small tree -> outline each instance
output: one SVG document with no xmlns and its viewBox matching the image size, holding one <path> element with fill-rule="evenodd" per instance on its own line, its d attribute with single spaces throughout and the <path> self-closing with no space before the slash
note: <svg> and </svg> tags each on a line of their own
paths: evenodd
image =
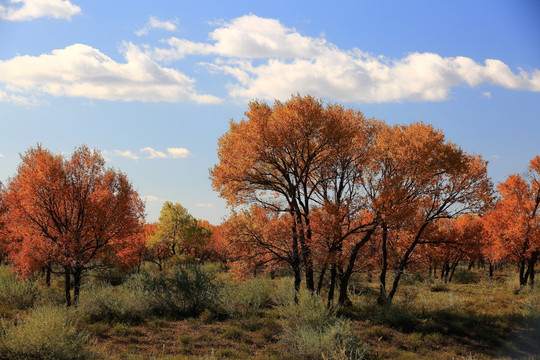
<svg viewBox="0 0 540 360">
<path fill-rule="evenodd" d="M 85 146 L 78 147 L 68 160 L 61 155 L 55 154 L 39 146 L 31 148 L 24 154 L 16 174 L 10 181 L 4 198 L 8 209 L 7 220 L 8 229 L 18 241 L 13 243 L 10 255 L 15 265 L 21 273 L 26 274 L 55 262 L 64 268 L 66 301 L 71 306 L 70 284 L 72 275 L 74 282 L 74 303 L 78 301 L 82 275 L 89 269 L 104 266 L 113 263 L 122 263 L 129 265 L 139 260 L 133 258 L 141 244 L 140 237 L 144 215 L 144 205 L 137 193 L 132 187 L 126 175 L 118 171 L 105 167 L 105 162 L 100 153 Z"/>
<path fill-rule="evenodd" d="M 484 221 L 486 232 L 491 241 L 489 248 L 497 259 L 508 258 L 518 264 L 520 285 L 534 284 L 535 265 L 540 257 L 540 156 L 536 156 L 530 163 L 528 175 L 522 176 L 514 174 L 498 186 L 498 192 L 501 197 L 494 209 L 486 214 Z"/>
</svg>

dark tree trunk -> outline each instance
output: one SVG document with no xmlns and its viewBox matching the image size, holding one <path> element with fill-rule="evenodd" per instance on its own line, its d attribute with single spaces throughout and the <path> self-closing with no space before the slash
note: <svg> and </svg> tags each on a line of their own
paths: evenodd
<svg viewBox="0 0 540 360">
<path fill-rule="evenodd" d="M 319 296 L 323 285 L 325 273 L 327 269 L 327 262 L 326 260 L 323 266 L 319 275 L 319 277 L 316 291 Z"/>
<path fill-rule="evenodd" d="M 468 267 L 469 272 L 474 266 L 474 261 L 470 261 Z"/>
<path fill-rule="evenodd" d="M 379 290 L 379 295 L 377 301 L 378 305 L 386 305 L 389 301 L 386 290 L 386 276 L 388 263 L 387 262 L 388 257 L 387 248 L 387 240 L 388 230 L 387 226 L 383 222 L 382 227 L 382 244 L 381 249 L 382 247 L 382 262 L 381 271 L 379 279 L 380 283 Z"/>
<path fill-rule="evenodd" d="M 492 262 L 490 260 L 489 265 L 489 277 L 490 279 L 493 278 L 494 268 L 494 266 Z"/>
<path fill-rule="evenodd" d="M 74 291 L 73 302 L 76 306 L 77 305 L 79 300 L 80 290 L 82 272 L 82 268 L 78 266 L 74 269 L 73 273 L 74 283 Z"/>
<path fill-rule="evenodd" d="M 525 273 L 525 261 L 520 261 L 519 264 L 519 277 L 520 287 L 521 287 L 525 286 L 527 281 L 528 273 Z"/>
<path fill-rule="evenodd" d="M 336 282 L 337 272 L 337 265 L 333 262 L 331 269 L 330 285 L 329 287 L 328 298 L 327 307 L 331 308 L 334 304 L 334 295 Z"/>
<path fill-rule="evenodd" d="M 298 235 L 296 225 L 293 220 L 292 230 L 293 238 L 292 249 L 293 247 L 293 258 L 292 265 L 294 276 L 294 301 L 298 304 L 298 294 L 300 290 L 301 280 L 301 274 L 300 259 L 298 243 Z"/>
<path fill-rule="evenodd" d="M 401 278 L 408 263 L 408 261 L 420 239 L 420 238 L 428 224 L 426 221 L 420 228 L 413 241 L 405 253 L 400 263 L 393 282 L 391 291 L 390 291 L 389 295 L 390 303 L 393 298 L 396 292 Z"/>
<path fill-rule="evenodd" d="M 51 286 L 51 276 L 52 268 L 50 263 L 49 263 L 46 268 L 46 276 L 45 278 L 46 286 L 49 287 Z"/>
<path fill-rule="evenodd" d="M 452 281 L 454 274 L 455 271 L 459 262 L 460 261 L 457 261 L 452 265 L 450 274 L 449 279 L 448 281 L 451 282 L 452 282 Z"/>
<path fill-rule="evenodd" d="M 373 226 L 370 230 L 366 232 L 364 236 L 360 242 L 356 243 L 351 253 L 347 267 L 340 280 L 340 292 L 338 302 L 339 306 L 343 306 L 348 298 L 347 291 L 350 278 L 354 269 L 355 262 L 359 251 L 362 246 L 369 240 L 378 226 Z"/>
<path fill-rule="evenodd" d="M 65 290 L 66 306 L 69 307 L 71 306 L 71 272 L 70 268 L 66 266 L 65 268 L 64 266 L 65 284 Z"/>
</svg>

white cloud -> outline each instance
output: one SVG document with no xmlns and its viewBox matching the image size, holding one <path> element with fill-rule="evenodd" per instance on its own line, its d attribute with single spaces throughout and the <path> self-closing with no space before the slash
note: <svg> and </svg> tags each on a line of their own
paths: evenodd
<svg viewBox="0 0 540 360">
<path fill-rule="evenodd" d="M 43 17 L 51 17 L 59 19 L 70 19 L 74 15 L 81 13 L 81 8 L 67 0 L 9 0 L 10 5 L 6 6 L 0 4 L 0 19 L 14 21 L 23 21 Z"/>
<path fill-rule="evenodd" d="M 491 92 L 483 92 L 483 96 L 488 99 L 491 99 L 492 95 Z"/>
<path fill-rule="evenodd" d="M 229 95 L 240 98 L 287 99 L 294 93 L 309 93 L 318 97 L 326 97 L 340 101 L 372 103 L 410 100 L 415 101 L 440 101 L 448 99 L 451 88 L 464 85 L 475 86 L 486 83 L 513 89 L 540 91 L 540 70 L 514 72 L 500 60 L 488 59 L 482 64 L 466 57 L 442 57 L 438 54 L 413 52 L 398 60 L 366 53 L 356 48 L 344 50 L 320 37 L 310 37 L 302 35 L 292 28 L 287 28 L 277 20 L 247 15 L 222 24 L 209 34 L 210 42 L 200 43 L 174 37 L 166 41 L 169 47 L 153 49 L 150 53 L 153 59 L 166 62 L 180 59 L 188 55 L 205 55 L 215 57 L 205 65 L 212 71 L 225 73 L 236 80 L 228 85 Z"/>
<path fill-rule="evenodd" d="M 167 151 L 172 158 L 185 158 L 194 156 L 189 152 L 189 150 L 188 149 L 179 147 L 180 148 L 173 148 L 169 147 L 168 146 Z"/>
<path fill-rule="evenodd" d="M 155 16 L 151 16 L 147 24 L 141 29 L 135 32 L 136 36 L 140 36 L 148 34 L 149 31 L 153 29 L 160 29 L 168 31 L 176 31 L 177 27 L 178 20 L 177 19 L 170 21 L 162 21 L 158 20 Z"/>
<path fill-rule="evenodd" d="M 51 54 L 45 54 L 38 56 L 19 56 L 0 62 L 0 81 L 6 84 L 5 89 L 10 96 L 23 94 L 77 97 L 118 101 L 173 102 L 189 100 L 198 103 L 217 103 L 221 100 L 212 95 L 198 94 L 194 89 L 195 80 L 176 70 L 160 66 L 134 44 L 124 43 L 122 50 L 126 63 L 119 63 L 92 47 L 82 44 L 75 44 L 62 49 L 53 50 Z"/>
<path fill-rule="evenodd" d="M 145 153 L 147 153 L 147 157 L 148 159 L 161 158 L 167 158 L 167 154 L 164 154 L 166 153 L 154 149 L 150 147 L 145 147 L 140 149 L 140 152 Z"/>
<path fill-rule="evenodd" d="M 210 203 L 196 203 L 195 206 L 198 207 L 210 208 L 214 207 L 214 205 Z"/>
<path fill-rule="evenodd" d="M 115 150 L 111 151 L 104 151 L 105 155 L 107 155 L 115 157 L 124 157 L 136 160 L 139 159 L 139 156 L 138 156 L 131 151 L 129 150 Z"/>
<path fill-rule="evenodd" d="M 167 153 L 155 149 L 151 147 L 143 147 L 138 151 L 143 154 L 145 159 L 154 159 L 163 158 L 176 159 L 192 157 L 193 156 L 188 149 L 179 147 L 177 148 L 167 147 Z M 115 157 L 124 157 L 136 160 L 141 158 L 143 156 L 140 156 L 130 150 L 115 150 L 111 151 L 104 151 L 104 156 Z"/>
<path fill-rule="evenodd" d="M 160 202 L 164 201 L 164 200 L 156 196 L 152 195 L 144 195 L 146 196 L 141 196 L 142 199 L 148 202 Z"/>
<path fill-rule="evenodd" d="M 0 158 L 6 157 L 5 156 L 5 155 L 0 153 Z"/>
<path fill-rule="evenodd" d="M 35 106 L 39 103 L 34 98 L 30 98 L 19 95 L 13 94 L 9 94 L 1 90 L 0 91 L 0 102 L 7 102 L 12 103 L 17 105 L 30 106 Z"/>
</svg>

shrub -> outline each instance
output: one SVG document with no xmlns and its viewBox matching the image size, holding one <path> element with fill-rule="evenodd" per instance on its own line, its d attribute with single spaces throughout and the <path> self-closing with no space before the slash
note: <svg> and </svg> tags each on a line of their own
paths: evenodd
<svg viewBox="0 0 540 360">
<path fill-rule="evenodd" d="M 100 286 L 91 286 L 85 287 L 76 311 L 82 319 L 89 322 L 106 321 L 119 321 L 124 322 L 137 323 L 156 312 L 157 304 L 149 293 L 136 289 L 130 288 L 123 286 L 114 287 L 110 285 L 104 285 Z"/>
<path fill-rule="evenodd" d="M 230 317 L 237 318 L 247 318 L 258 315 L 261 309 L 270 307 L 273 304 L 272 295 L 274 288 L 272 280 L 264 278 L 255 278 L 242 283 L 230 283 L 223 287 L 220 296 L 220 306 Z"/>
<path fill-rule="evenodd" d="M 2 326 L 2 334 L 0 337 L 0 359 L 9 359 L 13 360 L 22 359 L 65 360 L 76 359 L 85 359 L 89 357 L 89 352 L 85 350 L 84 346 L 89 340 L 89 336 L 78 332 L 66 309 L 58 307 L 41 307 L 33 310 L 23 321 L 18 324 L 10 324 Z"/>
<path fill-rule="evenodd" d="M 382 322 L 387 324 L 397 329 L 407 332 L 414 330 L 417 324 L 417 317 L 406 304 L 393 304 L 382 308 L 381 317 Z"/>
<path fill-rule="evenodd" d="M 319 297 L 301 291 L 298 304 L 292 302 L 282 307 L 281 311 L 283 319 L 283 332 L 280 341 L 286 354 L 294 358 L 319 359 L 336 359 L 345 358 L 360 359 L 364 357 L 366 350 L 354 333 L 350 320 L 336 317 L 335 311 L 326 307 Z"/>
<path fill-rule="evenodd" d="M 140 291 L 148 293 L 155 300 L 156 310 L 163 312 L 178 314 L 199 315 L 206 309 L 214 306 L 218 295 L 218 288 L 214 282 L 215 276 L 213 272 L 207 270 L 202 266 L 196 264 L 192 265 L 186 265 L 161 272 L 152 274 L 144 272 L 134 275 L 126 282 L 126 286 L 131 289 L 136 289 Z"/>
<path fill-rule="evenodd" d="M 32 307 L 37 299 L 39 294 L 39 290 L 37 285 L 34 281 L 18 279 L 11 269 L 6 266 L 0 266 L 0 303 L 10 308 L 23 309 Z"/>
<path fill-rule="evenodd" d="M 449 285 L 441 281 L 435 281 L 430 287 L 430 291 L 435 292 L 445 292 L 449 291 Z"/>
<path fill-rule="evenodd" d="M 453 280 L 457 283 L 464 284 L 477 283 L 479 280 L 478 276 L 475 273 L 470 270 L 463 268 L 460 268 L 456 269 L 453 276 Z"/>
</svg>

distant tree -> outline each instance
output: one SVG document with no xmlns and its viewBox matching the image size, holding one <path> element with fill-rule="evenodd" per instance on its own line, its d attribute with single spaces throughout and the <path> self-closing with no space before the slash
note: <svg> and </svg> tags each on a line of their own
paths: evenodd
<svg viewBox="0 0 540 360">
<path fill-rule="evenodd" d="M 66 303 L 71 306 L 70 284 L 72 275 L 74 283 L 74 303 L 78 301 L 82 276 L 89 269 L 114 264 L 124 263 L 128 265 L 133 261 L 131 256 L 139 250 L 144 212 L 144 205 L 137 193 L 132 187 L 126 175 L 116 170 L 105 167 L 105 162 L 100 153 L 85 146 L 78 147 L 69 159 L 64 159 L 62 155 L 54 154 L 38 145 L 25 153 L 14 177 L 10 179 L 5 199 L 8 210 L 7 219 L 8 229 L 17 240 L 12 245 L 10 256 L 19 271 L 26 274 L 55 262 L 64 268 Z"/>
<path fill-rule="evenodd" d="M 204 260 L 205 255 L 204 250 L 210 239 L 212 233 L 210 223 L 198 220 L 191 215 L 181 204 L 167 201 L 163 205 L 157 225 L 154 233 L 148 244 L 149 248 L 159 252 L 161 260 L 165 257 L 171 257 L 180 259 L 183 255 L 201 260 Z"/>
<path fill-rule="evenodd" d="M 498 259 L 508 258 L 518 265 L 520 285 L 534 284 L 535 265 L 540 257 L 540 155 L 530 161 L 529 172 L 523 176 L 514 174 L 509 176 L 506 180 L 497 187 L 500 198 L 493 210 L 487 213 L 484 218 L 485 230 L 491 241 L 489 251 Z"/>
</svg>

